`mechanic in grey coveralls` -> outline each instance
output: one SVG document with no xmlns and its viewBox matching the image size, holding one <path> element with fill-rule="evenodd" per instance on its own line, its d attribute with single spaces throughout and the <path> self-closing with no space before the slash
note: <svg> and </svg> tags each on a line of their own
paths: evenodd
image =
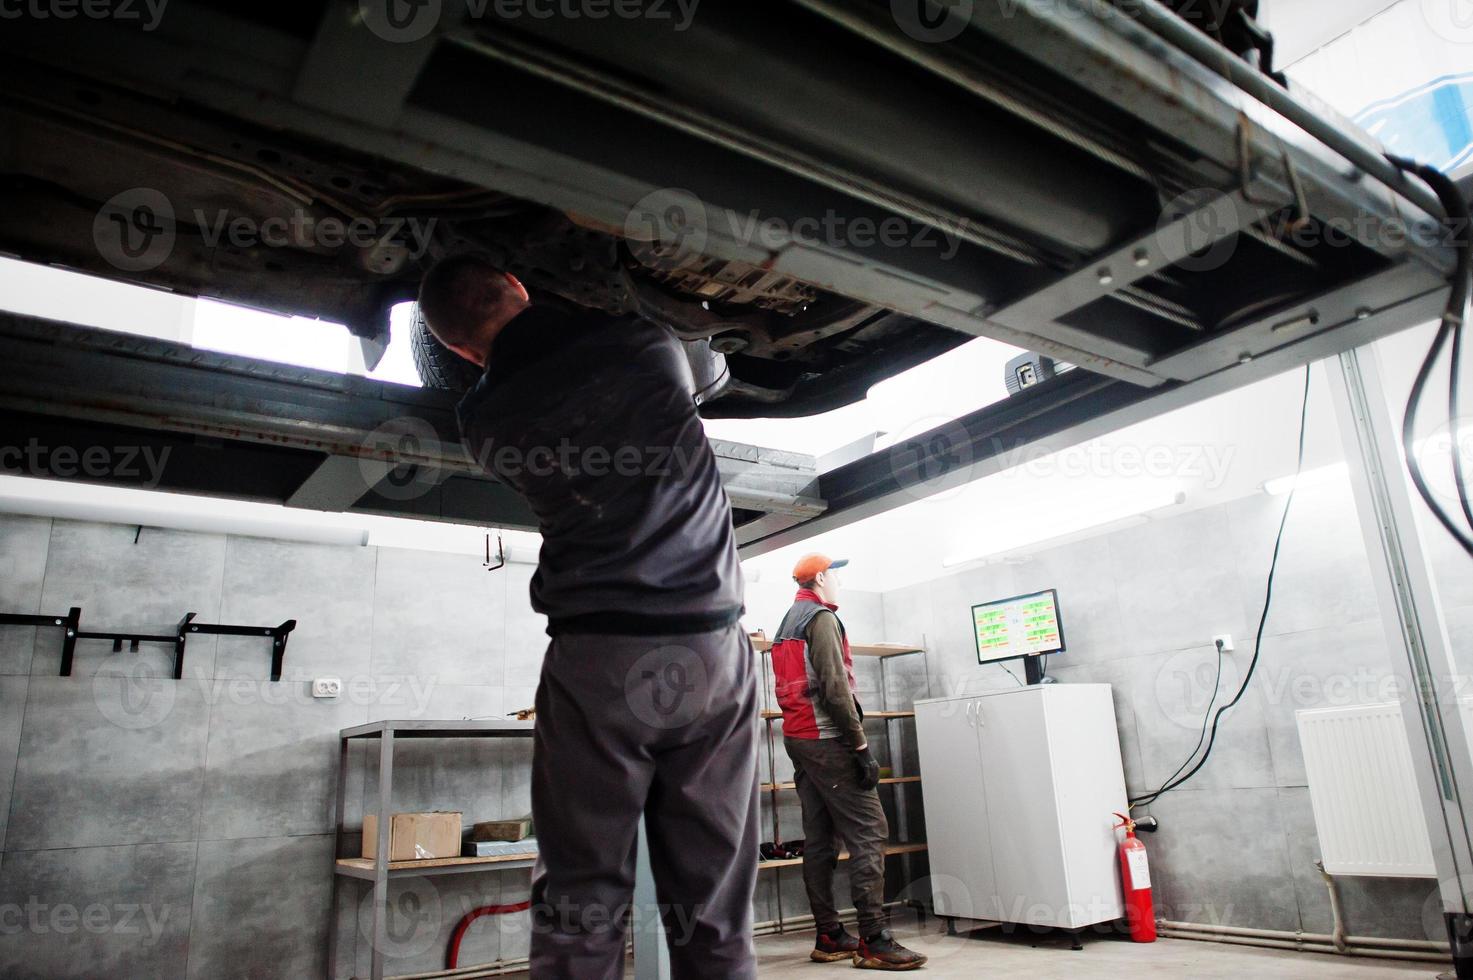
<svg viewBox="0 0 1473 980">
<path fill-rule="evenodd" d="M 622 978 L 626 912 L 631 904 L 639 817 L 645 817 L 674 978 L 755 978 L 751 905 L 757 866 L 757 705 L 755 657 L 739 622 L 744 593 L 729 504 L 693 398 L 690 371 L 680 343 L 667 329 L 637 317 L 618 317 L 550 300 L 533 303 L 520 282 L 478 255 L 442 259 L 424 278 L 418 302 L 431 333 L 448 348 L 485 370 L 457 408 L 464 442 L 484 468 L 523 495 L 538 518 L 543 544 L 530 591 L 532 607 L 548 617 L 548 646 L 536 698 L 532 799 L 541 857 L 532 888 L 531 973 L 537 977 Z"/>
</svg>

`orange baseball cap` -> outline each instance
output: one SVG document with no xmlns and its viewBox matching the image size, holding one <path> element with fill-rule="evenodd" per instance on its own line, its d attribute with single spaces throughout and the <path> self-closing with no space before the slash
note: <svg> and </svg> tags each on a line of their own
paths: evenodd
<svg viewBox="0 0 1473 980">
<path fill-rule="evenodd" d="M 803 556 L 794 567 L 793 574 L 794 580 L 800 582 L 810 581 L 818 574 L 833 568 L 839 568 L 849 564 L 848 559 L 833 560 L 822 554 L 813 553 Z"/>
</svg>

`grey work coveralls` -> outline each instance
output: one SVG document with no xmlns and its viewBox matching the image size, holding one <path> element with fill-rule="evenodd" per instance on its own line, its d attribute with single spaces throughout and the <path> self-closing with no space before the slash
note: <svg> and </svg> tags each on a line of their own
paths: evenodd
<svg viewBox="0 0 1473 980">
<path fill-rule="evenodd" d="M 744 594 L 729 505 L 695 406 L 684 352 L 670 331 L 641 319 L 538 303 L 518 316 L 496 337 L 484 375 L 458 407 L 463 437 L 480 464 L 522 494 L 536 514 L 544 541 L 530 593 L 533 607 L 548 616 L 551 637 L 536 698 L 532 796 L 541 857 L 532 888 L 531 972 L 537 977 L 622 978 L 625 922 L 632 892 L 639 815 L 646 817 L 654 876 L 676 978 L 755 978 L 751 904 L 757 864 L 757 701 L 754 654 L 739 622 Z"/>
</svg>

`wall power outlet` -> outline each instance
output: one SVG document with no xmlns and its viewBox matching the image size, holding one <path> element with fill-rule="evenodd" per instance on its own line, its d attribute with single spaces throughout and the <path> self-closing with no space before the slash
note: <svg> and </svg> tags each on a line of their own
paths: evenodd
<svg viewBox="0 0 1473 980">
<path fill-rule="evenodd" d="M 317 698 L 331 698 L 338 697 L 342 692 L 342 681 L 338 678 L 317 678 L 312 681 L 312 697 Z"/>
</svg>

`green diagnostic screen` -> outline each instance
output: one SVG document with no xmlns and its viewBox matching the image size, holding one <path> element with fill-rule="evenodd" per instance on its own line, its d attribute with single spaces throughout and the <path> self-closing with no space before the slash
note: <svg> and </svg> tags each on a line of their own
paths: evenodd
<svg viewBox="0 0 1473 980">
<path fill-rule="evenodd" d="M 1056 590 L 1046 591 L 978 605 L 971 608 L 979 663 L 983 663 L 1064 650 L 1062 629 L 1058 614 Z"/>
</svg>

